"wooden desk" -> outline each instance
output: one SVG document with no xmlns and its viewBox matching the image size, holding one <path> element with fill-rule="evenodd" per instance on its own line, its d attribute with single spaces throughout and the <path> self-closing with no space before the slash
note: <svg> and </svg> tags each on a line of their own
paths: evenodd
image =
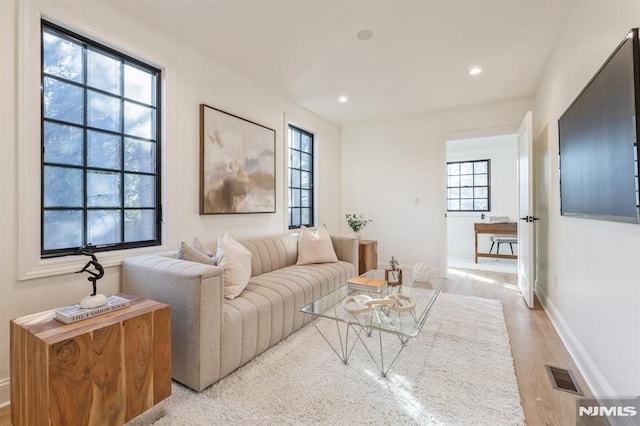
<svg viewBox="0 0 640 426">
<path fill-rule="evenodd" d="M 360 275 L 368 271 L 373 269 L 377 269 L 378 265 L 377 254 L 377 241 L 373 240 L 361 240 L 359 243 L 359 267 L 358 274 Z"/>
<path fill-rule="evenodd" d="M 517 259 L 517 255 L 505 254 L 478 253 L 478 234 L 512 235 L 517 236 L 517 222 L 510 222 L 508 223 L 474 223 L 475 239 L 475 263 L 477 263 L 479 257 L 498 258 L 502 258 Z"/>
<path fill-rule="evenodd" d="M 171 337 L 170 306 L 138 297 L 119 294 L 131 300 L 129 307 L 70 324 L 64 324 L 55 320 L 53 310 L 21 317 L 10 322 L 11 416 L 13 425 L 122 425 L 169 396 L 171 392 Z"/>
</svg>

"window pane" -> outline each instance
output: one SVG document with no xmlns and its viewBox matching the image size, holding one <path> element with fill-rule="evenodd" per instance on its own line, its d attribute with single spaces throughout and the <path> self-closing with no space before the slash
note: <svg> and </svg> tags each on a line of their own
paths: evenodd
<svg viewBox="0 0 640 426">
<path fill-rule="evenodd" d="M 290 167 L 295 168 L 300 168 L 300 153 L 299 151 L 291 150 L 291 160 Z"/>
<path fill-rule="evenodd" d="M 473 172 L 473 163 L 470 162 L 460 163 L 460 173 L 464 175 L 465 174 L 472 174 Z"/>
<path fill-rule="evenodd" d="M 81 169 L 70 168 L 49 166 L 44 166 L 44 194 L 43 207 L 82 207 L 84 188 L 82 182 L 83 173 Z"/>
<path fill-rule="evenodd" d="M 490 160 L 476 160 L 478 161 L 452 162 L 447 164 L 447 200 L 448 210 L 459 211 L 489 211 L 489 184 Z"/>
<path fill-rule="evenodd" d="M 301 188 L 306 189 L 311 189 L 312 183 L 312 175 L 310 172 L 306 172 L 302 171 L 304 172 L 300 172 L 301 180 Z"/>
<path fill-rule="evenodd" d="M 87 166 L 112 169 L 121 169 L 121 137 L 117 135 L 96 131 L 88 130 L 87 135 L 88 150 L 87 159 Z"/>
<path fill-rule="evenodd" d="M 125 141 L 125 170 L 152 173 L 154 173 L 156 169 L 156 143 L 152 142 L 148 142 L 127 138 Z"/>
<path fill-rule="evenodd" d="M 87 84 L 92 87 L 119 95 L 121 93 L 120 86 L 121 79 L 120 76 L 120 66 L 121 62 L 109 56 L 91 50 L 87 50 L 87 63 L 88 67 Z"/>
<path fill-rule="evenodd" d="M 289 160 L 288 177 L 289 185 L 288 190 L 289 198 L 288 202 L 289 208 L 289 228 L 297 228 L 303 225 L 313 226 L 313 135 L 292 126 L 288 127 L 288 137 L 289 151 L 288 156 Z"/>
<path fill-rule="evenodd" d="M 132 174 L 125 174 L 125 207 L 154 207 L 156 204 L 156 195 L 155 176 Z"/>
<path fill-rule="evenodd" d="M 301 185 L 301 180 L 300 182 L 301 175 L 300 171 L 295 169 L 292 169 L 290 173 L 290 186 L 293 187 L 300 187 Z"/>
<path fill-rule="evenodd" d="M 154 113 L 153 109 L 148 107 L 143 106 L 129 102 L 125 102 L 125 110 L 124 114 L 125 120 L 125 125 L 124 130 L 126 134 L 143 138 L 151 139 L 155 139 L 155 131 L 153 115 Z"/>
<path fill-rule="evenodd" d="M 155 76 L 146 71 L 140 69 L 136 67 L 126 64 L 124 68 L 125 90 L 124 94 L 126 98 L 134 100 L 151 105 L 156 102 L 155 89 Z"/>
<path fill-rule="evenodd" d="M 302 190 L 301 193 L 301 202 L 300 206 L 303 207 L 310 207 L 311 205 L 311 192 L 307 190 Z"/>
<path fill-rule="evenodd" d="M 473 186 L 474 181 L 473 179 L 473 175 L 463 175 L 461 176 L 460 177 L 460 186 Z"/>
<path fill-rule="evenodd" d="M 82 165 L 83 161 L 83 132 L 81 128 L 67 125 L 62 125 L 45 121 L 44 126 L 44 162 L 74 165 Z"/>
<path fill-rule="evenodd" d="M 82 82 L 83 76 L 82 46 L 78 44 L 62 38 L 50 32 L 45 30 L 43 34 L 43 72 L 76 82 Z"/>
<path fill-rule="evenodd" d="M 480 186 L 487 186 L 488 184 L 488 175 L 486 174 L 475 175 L 475 185 Z"/>
<path fill-rule="evenodd" d="M 463 210 L 473 210 L 473 200 L 471 199 L 463 199 L 461 200 L 460 201 L 460 209 Z"/>
<path fill-rule="evenodd" d="M 486 199 L 477 199 L 475 200 L 474 201 L 474 209 L 477 210 L 488 210 L 488 200 Z"/>
<path fill-rule="evenodd" d="M 301 200 L 300 190 L 294 189 L 292 191 L 292 201 L 291 205 L 299 208 Z"/>
<path fill-rule="evenodd" d="M 112 244 L 122 242 L 121 233 L 121 216 L 119 210 L 90 210 L 87 214 L 88 227 L 87 234 L 87 242 L 94 245 L 105 244 Z"/>
<path fill-rule="evenodd" d="M 155 235 L 155 210 L 125 210 L 125 236 L 124 240 L 127 242 L 153 240 Z"/>
<path fill-rule="evenodd" d="M 299 227 L 301 224 L 301 212 L 299 208 L 291 208 L 291 226 L 294 226 Z"/>
<path fill-rule="evenodd" d="M 159 71 L 125 55 L 42 20 L 42 165 L 42 256 L 72 253 L 74 248 L 88 243 L 113 245 L 110 249 L 123 249 L 125 231 L 129 242 L 141 241 L 159 243 L 157 192 L 160 186 L 157 171 L 160 160 L 160 147 L 156 127 L 161 111 L 156 101 L 161 97 L 158 92 Z M 71 244 L 47 226 L 47 219 L 70 235 Z M 72 223 L 75 232 L 70 232 L 66 223 Z M 54 249 L 60 249 L 58 253 L 48 253 Z"/>
<path fill-rule="evenodd" d="M 290 146 L 295 149 L 298 150 L 300 149 L 301 143 L 301 134 L 298 132 L 294 131 Z"/>
<path fill-rule="evenodd" d="M 121 116 L 121 103 L 119 99 L 115 97 L 102 94 L 92 91 L 88 91 L 88 104 L 87 125 L 93 127 L 114 131 L 120 131 L 121 123 L 120 114 Z"/>
<path fill-rule="evenodd" d="M 83 212 L 78 210 L 56 210 L 54 211 L 45 211 L 43 215 L 43 248 L 46 250 L 52 250 L 65 248 L 82 247 Z"/>
<path fill-rule="evenodd" d="M 474 188 L 474 198 L 488 198 L 488 189 L 485 187 L 478 187 Z"/>
<path fill-rule="evenodd" d="M 44 117 L 77 124 L 83 124 L 84 108 L 83 95 L 83 88 L 67 83 L 65 83 L 48 77 L 44 79 L 43 97 Z"/>
<path fill-rule="evenodd" d="M 121 185 L 121 177 L 120 173 L 105 172 L 97 171 L 89 171 L 87 174 L 87 203 L 88 207 L 121 207 L 121 197 L 120 193 Z"/>
<path fill-rule="evenodd" d="M 480 161 L 482 162 L 478 162 L 474 163 L 474 173 L 478 174 L 483 173 L 487 173 L 488 171 L 488 167 L 487 169 L 488 163 L 485 161 Z"/>
<path fill-rule="evenodd" d="M 301 167 L 299 167 L 303 170 L 310 171 L 312 170 L 312 158 L 310 154 L 302 153 L 301 156 Z"/>
<path fill-rule="evenodd" d="M 302 134 L 301 137 L 301 147 L 300 145 L 301 150 L 308 153 L 312 153 L 312 139 L 309 135 L 305 134 Z"/>
<path fill-rule="evenodd" d="M 311 209 L 309 208 L 305 208 L 301 209 L 301 225 L 311 225 Z"/>
</svg>

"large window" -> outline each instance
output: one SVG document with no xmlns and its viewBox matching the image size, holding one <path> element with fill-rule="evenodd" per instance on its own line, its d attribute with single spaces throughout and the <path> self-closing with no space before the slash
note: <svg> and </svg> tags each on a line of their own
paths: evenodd
<svg viewBox="0 0 640 426">
<path fill-rule="evenodd" d="M 160 244 L 160 143 L 159 138 L 160 70 L 43 20 L 42 25 L 42 212 L 41 256 L 45 257 L 73 253 L 75 248 L 89 244 L 97 246 L 97 250 L 108 250 Z"/>
<path fill-rule="evenodd" d="M 314 222 L 313 212 L 314 188 L 313 164 L 314 140 L 313 134 L 293 126 L 289 126 L 289 183 L 288 187 L 289 195 L 289 228 L 294 229 L 303 226 L 313 226 Z"/>
<path fill-rule="evenodd" d="M 490 160 L 478 160 L 474 161 L 448 162 L 447 166 L 447 199 L 448 211 L 490 211 Z"/>
</svg>

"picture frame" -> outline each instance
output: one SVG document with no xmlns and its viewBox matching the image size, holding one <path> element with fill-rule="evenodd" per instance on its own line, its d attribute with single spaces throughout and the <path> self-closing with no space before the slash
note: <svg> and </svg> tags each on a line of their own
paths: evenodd
<svg viewBox="0 0 640 426">
<path fill-rule="evenodd" d="M 221 214 L 276 213 L 275 164 L 276 134 L 275 130 L 243 118 L 204 104 L 200 104 L 200 202 L 199 211 L 201 215 Z"/>
</svg>

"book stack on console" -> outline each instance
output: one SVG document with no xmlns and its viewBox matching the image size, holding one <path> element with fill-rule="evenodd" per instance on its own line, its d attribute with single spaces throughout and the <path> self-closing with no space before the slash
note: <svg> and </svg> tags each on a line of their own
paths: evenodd
<svg viewBox="0 0 640 426">
<path fill-rule="evenodd" d="M 371 278 L 364 276 L 358 276 L 352 278 L 347 281 L 348 286 L 353 289 L 370 292 L 381 293 L 387 288 L 387 281 L 382 279 Z"/>
<path fill-rule="evenodd" d="M 81 308 L 80 304 L 76 304 L 55 309 L 54 318 L 59 321 L 68 324 L 100 315 L 127 307 L 131 303 L 128 299 L 113 295 L 112 295 L 107 298 L 106 304 L 93 308 Z"/>
</svg>

